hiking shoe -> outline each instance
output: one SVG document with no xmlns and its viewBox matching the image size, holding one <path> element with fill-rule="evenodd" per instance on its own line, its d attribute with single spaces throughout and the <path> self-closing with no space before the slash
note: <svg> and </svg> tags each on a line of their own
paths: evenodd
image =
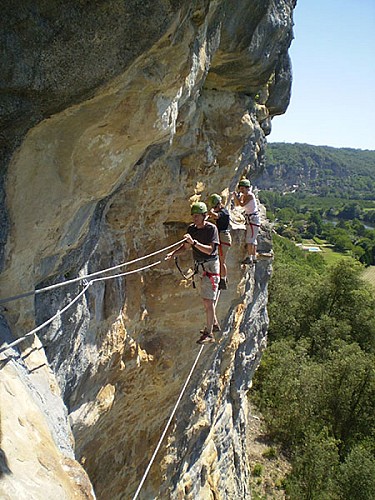
<svg viewBox="0 0 375 500">
<path fill-rule="evenodd" d="M 252 265 L 253 263 L 253 261 L 249 256 L 247 257 L 242 261 L 241 260 L 241 264 Z"/>
<path fill-rule="evenodd" d="M 219 290 L 227 290 L 228 286 L 227 287 L 227 282 L 225 278 L 221 278 L 219 284 Z"/>
<path fill-rule="evenodd" d="M 196 342 L 196 343 L 201 344 L 215 343 L 215 339 L 213 335 L 208 333 L 205 329 L 204 334 L 203 332 L 201 336 Z"/>
</svg>

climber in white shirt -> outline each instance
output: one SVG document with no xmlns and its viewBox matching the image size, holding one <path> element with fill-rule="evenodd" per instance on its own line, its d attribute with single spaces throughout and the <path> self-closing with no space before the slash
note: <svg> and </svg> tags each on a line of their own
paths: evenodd
<svg viewBox="0 0 375 500">
<path fill-rule="evenodd" d="M 257 237 L 259 232 L 260 224 L 257 202 L 255 196 L 252 191 L 251 185 L 249 179 L 241 179 L 238 185 L 239 192 L 232 193 L 233 198 L 236 206 L 241 206 L 244 210 L 246 230 L 247 257 L 240 263 L 253 265 L 256 261 Z"/>
</svg>

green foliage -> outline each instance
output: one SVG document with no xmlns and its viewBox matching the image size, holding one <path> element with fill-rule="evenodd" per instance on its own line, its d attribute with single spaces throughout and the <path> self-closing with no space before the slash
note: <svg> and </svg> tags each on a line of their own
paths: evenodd
<svg viewBox="0 0 375 500">
<path fill-rule="evenodd" d="M 343 463 L 340 465 L 337 483 L 341 492 L 341 498 L 346 499 L 367 500 L 371 500 L 375 498 L 375 457 L 373 451 L 369 450 L 364 444 L 357 444 L 350 452 Z"/>
<path fill-rule="evenodd" d="M 310 192 L 325 197 L 336 197 L 342 199 L 359 199 L 375 200 L 375 151 L 367 151 L 344 148 L 335 148 L 324 146 L 315 146 L 303 144 L 270 143 L 267 148 L 265 172 L 257 181 L 257 185 L 262 189 L 271 188 L 280 192 L 285 191 L 286 186 L 294 190 L 302 190 L 306 193 Z"/>
<path fill-rule="evenodd" d="M 358 342 L 364 350 L 375 350 L 375 320 L 372 312 L 375 308 L 375 301 L 370 290 L 364 288 L 360 276 L 362 269 L 354 260 L 340 261 L 337 265 L 327 270 L 320 255 L 309 255 L 302 252 L 289 241 L 275 237 L 273 246 L 278 257 L 275 261 L 274 274 L 269 287 L 270 338 L 274 340 L 281 338 L 293 338 L 298 341 L 302 336 L 311 340 L 310 354 L 323 355 L 318 347 L 321 342 L 329 349 L 324 337 L 331 341 L 340 338 L 344 340 Z"/>
<path fill-rule="evenodd" d="M 277 458 L 277 452 L 276 448 L 272 447 L 270 447 L 266 449 L 262 454 L 263 457 L 268 459 L 271 460 Z"/>
<path fill-rule="evenodd" d="M 330 268 L 317 266 L 303 255 L 292 243 L 276 236 L 274 273 L 270 285 L 269 305 L 270 323 L 270 346 L 264 354 L 261 365 L 254 380 L 255 398 L 265 418 L 270 434 L 290 453 L 293 469 L 287 481 L 287 493 L 291 499 L 325 499 L 374 498 L 375 402 L 375 301 L 372 293 L 360 279 L 361 266 L 354 261 L 342 261 Z"/>
<path fill-rule="evenodd" d="M 276 144 L 268 144 L 267 155 L 267 164 L 262 176 L 255 181 L 260 189 L 260 200 L 267 207 L 267 211 L 275 225 L 277 233 L 296 242 L 317 237 L 322 237 L 333 246 L 336 251 L 350 255 L 367 266 L 375 264 L 375 231 L 367 229 L 364 224 L 375 223 L 375 151 L 366 151 L 346 149 L 339 149 L 301 144 Z"/>
<path fill-rule="evenodd" d="M 260 477 L 262 475 L 263 471 L 263 466 L 262 464 L 256 463 L 253 468 L 252 471 L 252 475 L 255 477 Z"/>
<path fill-rule="evenodd" d="M 305 429 L 309 427 L 314 405 L 313 401 L 316 391 L 311 391 L 311 370 L 313 366 L 307 355 L 307 351 L 302 342 L 297 344 L 287 340 L 280 340 L 273 343 L 264 356 L 256 378 L 256 386 L 259 405 L 267 422 L 270 433 L 286 447 L 291 449 L 303 441 Z"/>
<path fill-rule="evenodd" d="M 347 453 L 356 443 L 368 438 L 374 438 L 375 422 L 375 357 L 364 352 L 355 344 L 344 345 L 337 351 L 332 353 L 330 358 L 324 365 L 326 379 L 322 387 L 325 419 L 333 436 L 339 441 L 340 458 L 343 459 Z"/>
<path fill-rule="evenodd" d="M 320 500 L 325 499 L 330 500 L 335 497 L 336 487 L 334 480 L 338 466 L 337 442 L 330 437 L 326 429 L 324 429 L 318 433 L 311 432 L 307 434 L 302 444 L 296 448 L 295 455 L 293 459 L 293 470 L 287 482 L 286 490 L 291 500 L 309 499 L 314 500 Z"/>
</svg>

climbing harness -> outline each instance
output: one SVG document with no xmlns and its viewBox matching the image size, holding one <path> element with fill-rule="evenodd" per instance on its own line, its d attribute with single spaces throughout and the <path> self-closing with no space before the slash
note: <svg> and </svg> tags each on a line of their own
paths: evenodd
<svg viewBox="0 0 375 500">
<path fill-rule="evenodd" d="M 220 242 L 218 246 L 218 250 L 219 256 L 221 259 L 223 256 L 223 248 L 221 247 L 226 246 L 231 247 L 231 243 L 224 241 L 223 242 L 220 236 L 220 235 L 224 234 L 225 235 L 230 235 L 230 229 L 228 229 L 224 231 L 219 231 L 219 238 Z M 229 237 L 230 239 L 230 236 Z M 231 242 L 231 239 L 230 240 Z"/>
<path fill-rule="evenodd" d="M 210 261 L 197 262 L 199 261 L 194 261 L 194 269 L 189 269 L 188 273 L 184 273 L 179 265 L 177 257 L 174 257 L 176 267 L 184 278 L 187 280 L 192 279 L 193 288 L 196 288 L 195 279 L 194 281 L 194 276 L 199 273 L 199 266 L 201 266 L 203 271 L 202 276 L 207 276 L 210 280 L 212 285 L 212 289 L 215 290 L 217 286 L 214 279 L 214 276 L 220 276 L 220 273 L 212 273 L 206 270 L 203 263 Z"/>
<path fill-rule="evenodd" d="M 251 236 L 253 239 L 254 235 L 254 227 L 261 227 L 261 224 L 258 224 L 251 221 L 251 218 L 258 215 L 258 212 L 253 212 L 255 213 L 248 214 L 244 214 L 245 219 L 246 221 L 246 225 L 249 226 L 250 226 L 251 232 Z"/>
<path fill-rule="evenodd" d="M 220 278 L 220 273 L 213 273 L 206 271 L 205 266 L 204 268 L 204 263 L 198 263 L 198 269 L 200 265 L 201 266 L 203 271 L 202 277 L 207 276 L 209 279 L 212 285 L 212 289 L 215 291 L 218 286 L 218 282 L 217 284 L 214 279 L 215 276 L 219 276 Z"/>
<path fill-rule="evenodd" d="M 177 268 L 183 277 L 184 279 L 188 280 L 193 278 L 197 271 L 195 267 L 193 268 L 195 269 L 189 269 L 185 274 L 181 268 L 178 262 L 178 258 L 176 255 L 174 258 L 175 264 Z"/>
</svg>

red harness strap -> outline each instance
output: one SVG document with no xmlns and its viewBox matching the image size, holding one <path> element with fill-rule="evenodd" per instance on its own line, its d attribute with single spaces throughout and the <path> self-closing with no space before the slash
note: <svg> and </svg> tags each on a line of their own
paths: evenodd
<svg viewBox="0 0 375 500">
<path fill-rule="evenodd" d="M 203 276 L 207 276 L 210 280 L 212 285 L 212 288 L 215 292 L 215 290 L 217 286 L 217 282 L 216 284 L 213 277 L 216 276 L 220 276 L 220 273 L 211 273 L 205 270 L 204 269 Z"/>
<path fill-rule="evenodd" d="M 254 231 L 253 226 L 257 227 L 261 227 L 261 225 L 259 224 L 255 224 L 251 222 L 248 223 L 248 224 L 251 228 L 251 237 L 254 237 Z"/>
<path fill-rule="evenodd" d="M 223 254 L 222 245 L 225 245 L 230 247 L 231 245 L 230 243 L 224 242 L 220 242 L 219 245 L 219 249 L 218 247 L 219 252 L 219 256 L 222 257 L 223 257 Z"/>
</svg>

